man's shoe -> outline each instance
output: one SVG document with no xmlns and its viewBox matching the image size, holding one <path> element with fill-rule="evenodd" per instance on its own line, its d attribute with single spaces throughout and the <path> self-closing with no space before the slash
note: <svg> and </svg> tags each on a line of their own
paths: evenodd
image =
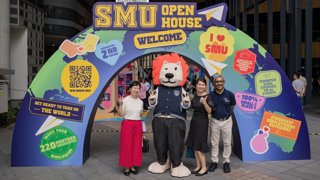
<svg viewBox="0 0 320 180">
<path fill-rule="evenodd" d="M 225 173 L 229 173 L 231 171 L 230 168 L 230 164 L 227 162 L 223 164 L 223 169 Z"/>
<path fill-rule="evenodd" d="M 216 163 L 211 163 L 209 169 L 210 172 L 214 172 L 216 168 L 217 170 L 218 166 L 218 163 L 214 162 Z"/>
</svg>

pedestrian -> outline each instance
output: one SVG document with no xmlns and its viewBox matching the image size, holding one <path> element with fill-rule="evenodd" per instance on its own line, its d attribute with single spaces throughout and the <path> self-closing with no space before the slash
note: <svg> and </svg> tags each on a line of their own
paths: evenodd
<svg viewBox="0 0 320 180">
<path fill-rule="evenodd" d="M 192 93 L 193 94 L 194 94 L 196 89 L 195 90 L 196 82 L 198 78 L 197 74 L 194 74 L 193 77 L 191 84 L 191 87 L 193 87 L 191 91 Z"/>
<path fill-rule="evenodd" d="M 301 80 L 304 84 L 304 88 L 306 92 L 307 86 L 307 81 L 305 77 L 303 75 L 301 71 L 298 71 L 297 74 L 301 75 L 299 76 L 299 80 Z M 305 91 L 304 94 L 302 95 L 304 98 L 305 94 Z"/>
<path fill-rule="evenodd" d="M 185 91 L 189 93 L 190 95 L 192 93 L 192 89 L 196 87 L 193 87 L 190 81 L 190 78 L 187 78 L 186 82 L 184 86 Z"/>
<path fill-rule="evenodd" d="M 147 87 L 145 83 L 145 81 L 143 77 L 141 77 L 139 78 L 140 84 L 141 89 L 140 87 L 139 97 L 143 102 L 143 110 L 147 110 L 148 109 L 148 105 L 147 92 Z"/>
<path fill-rule="evenodd" d="M 134 174 L 138 174 L 138 170 L 137 167 L 141 166 L 142 162 L 142 127 L 141 114 L 143 110 L 143 102 L 139 98 L 139 93 L 141 86 L 138 81 L 133 81 L 128 87 L 129 95 L 124 98 L 120 95 L 116 109 L 120 116 L 124 117 L 124 118 L 121 124 L 120 139 L 119 166 L 124 167 L 124 172 L 123 170 L 124 175 L 129 176 L 131 172 Z"/>
<path fill-rule="evenodd" d="M 292 85 L 299 99 L 299 101 L 303 109 L 303 96 L 305 93 L 305 86 L 303 82 L 303 81 L 300 80 L 299 77 L 300 79 L 300 74 L 298 73 L 294 73 L 293 76 L 293 80 Z"/>
<path fill-rule="evenodd" d="M 191 107 L 194 111 L 190 126 L 188 137 L 186 143 L 187 146 L 191 146 L 194 151 L 195 156 L 196 160 L 196 167 L 191 173 L 197 176 L 202 176 L 208 173 L 205 157 L 205 153 L 209 152 L 209 148 L 207 143 L 208 129 L 208 122 L 209 124 L 208 114 L 211 114 L 212 110 L 212 102 L 210 96 L 206 93 L 207 83 L 204 78 L 198 78 L 196 82 L 196 90 L 193 98 L 191 102 Z"/>
<path fill-rule="evenodd" d="M 225 173 L 229 173 L 231 171 L 230 168 L 231 143 L 232 137 L 232 126 L 233 124 L 232 119 L 232 115 L 234 107 L 236 103 L 234 94 L 230 91 L 224 88 L 225 81 L 222 75 L 218 75 L 213 81 L 215 89 L 210 93 L 211 98 L 213 102 L 214 112 L 212 116 L 210 124 L 211 132 L 211 146 L 212 144 L 211 153 L 211 163 L 208 171 L 212 172 L 218 168 L 218 162 L 219 146 L 220 134 L 222 135 L 223 145 L 224 145 L 223 152 L 223 169 Z"/>
<path fill-rule="evenodd" d="M 319 90 L 318 94 L 320 94 L 320 72 L 319 75 L 317 79 L 317 81 L 319 86 Z"/>
</svg>

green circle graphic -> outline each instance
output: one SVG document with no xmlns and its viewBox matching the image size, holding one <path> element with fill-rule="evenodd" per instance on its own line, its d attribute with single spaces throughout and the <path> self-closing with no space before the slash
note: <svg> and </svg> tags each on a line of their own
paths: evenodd
<svg viewBox="0 0 320 180">
<path fill-rule="evenodd" d="M 64 160 L 68 158 L 75 152 L 77 145 L 78 140 L 76 135 L 69 129 L 64 127 L 58 126 L 47 131 L 43 136 L 39 147 L 41 152 L 42 153 L 47 157 L 50 159 L 60 161 L 60 160 Z"/>
</svg>

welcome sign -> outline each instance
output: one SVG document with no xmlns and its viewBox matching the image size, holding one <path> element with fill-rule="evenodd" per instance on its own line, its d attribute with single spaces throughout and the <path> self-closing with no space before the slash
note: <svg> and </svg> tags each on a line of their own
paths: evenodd
<svg viewBox="0 0 320 180">
<path fill-rule="evenodd" d="M 187 59 L 210 76 L 221 74 L 226 78 L 226 88 L 236 94 L 236 105 L 234 111 L 234 153 L 244 161 L 304 159 L 310 159 L 310 145 L 306 121 L 297 97 L 286 75 L 270 54 L 251 38 L 225 21 L 227 10 L 226 4 L 222 3 L 199 10 L 195 3 L 127 3 L 97 2 L 93 8 L 93 26 L 89 27 L 70 39 L 65 40 L 41 69 L 31 84 L 26 94 L 20 109 L 14 131 L 11 156 L 12 166 L 47 166 L 82 165 L 89 156 L 90 137 L 95 114 L 95 109 L 100 102 L 100 98 L 119 71 L 138 58 L 151 54 L 161 54 L 175 52 Z"/>
</svg>

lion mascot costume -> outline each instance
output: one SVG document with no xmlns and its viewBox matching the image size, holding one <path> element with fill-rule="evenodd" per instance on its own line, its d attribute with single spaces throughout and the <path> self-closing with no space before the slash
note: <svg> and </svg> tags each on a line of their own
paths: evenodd
<svg viewBox="0 0 320 180">
<path fill-rule="evenodd" d="M 155 173 L 162 173 L 171 168 L 171 176 L 176 177 L 185 177 L 190 175 L 191 173 L 189 169 L 183 165 L 181 161 L 184 148 L 184 141 L 186 130 L 186 126 L 185 122 L 186 118 L 186 110 L 191 104 L 189 95 L 182 87 L 186 81 L 189 72 L 189 68 L 184 59 L 176 53 L 166 54 L 158 57 L 154 60 L 152 65 L 153 67 L 152 73 L 154 84 L 158 86 L 156 90 L 150 90 L 149 105 L 154 108 L 154 118 L 152 124 L 155 148 L 157 157 L 157 161 L 152 163 L 148 168 L 148 171 Z"/>
</svg>

